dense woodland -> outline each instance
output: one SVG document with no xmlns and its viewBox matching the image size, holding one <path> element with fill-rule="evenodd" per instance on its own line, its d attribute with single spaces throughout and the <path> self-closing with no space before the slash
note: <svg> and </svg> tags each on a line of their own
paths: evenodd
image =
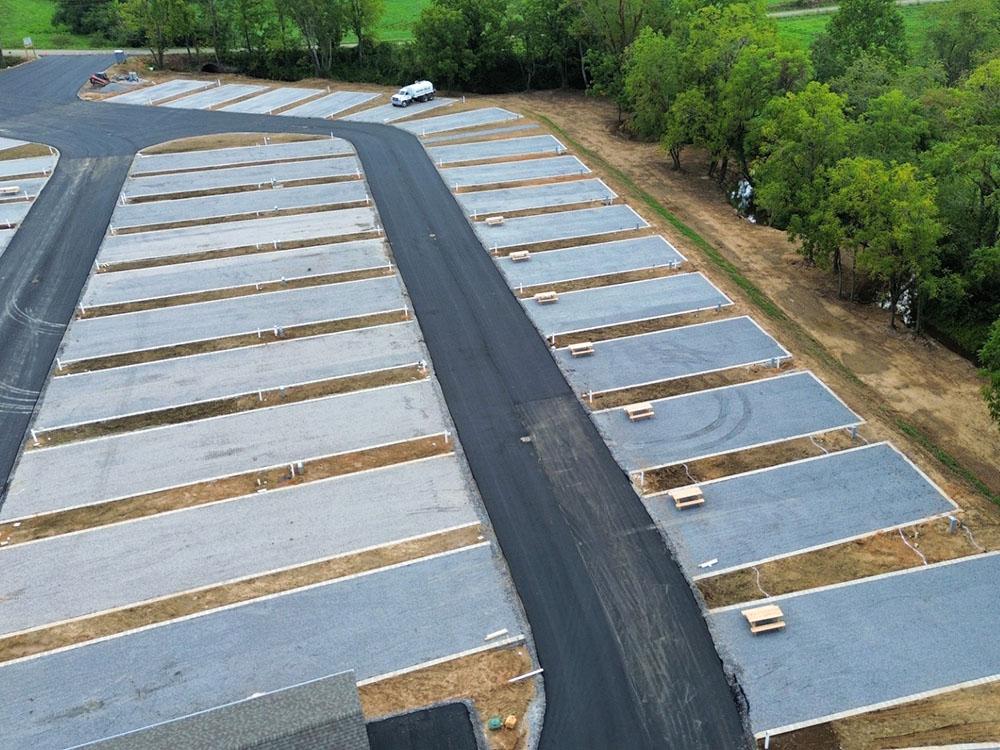
<svg viewBox="0 0 1000 750">
<path fill-rule="evenodd" d="M 433 0 L 417 20 L 412 44 L 379 43 L 373 32 L 383 11 L 382 0 L 59 0 L 57 19 L 79 33 L 102 33 L 118 43 L 147 44 L 161 67 L 166 47 L 187 47 L 191 62 L 209 59 L 247 73 L 286 80 L 313 75 L 396 84 L 418 76 L 430 78 L 442 89 L 490 92 L 556 87 L 583 88 L 616 101 L 623 134 L 660 142 L 675 168 L 684 169 L 693 149 L 708 154 L 709 173 L 753 220 L 781 228 L 799 243 L 805 260 L 834 274 L 843 298 L 886 307 L 889 325 L 928 331 L 978 363 L 990 379 L 987 396 L 993 415 L 1000 421 L 1000 0 L 952 0 L 937 7 L 926 47 L 908 49 L 900 13 L 891 0 L 841 0 L 840 9 L 808 51 L 781 39 L 763 0 Z"/>
</svg>

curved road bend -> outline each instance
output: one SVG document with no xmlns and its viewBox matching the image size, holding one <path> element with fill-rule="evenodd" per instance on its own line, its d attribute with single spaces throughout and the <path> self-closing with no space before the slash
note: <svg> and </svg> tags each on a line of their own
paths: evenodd
<svg viewBox="0 0 1000 750">
<path fill-rule="evenodd" d="M 101 58 L 45 58 L 0 75 L 0 134 L 51 143 L 63 153 L 55 174 L 0 262 L 0 297 L 5 305 L 0 324 L 0 383 L 21 397 L 14 402 L 0 396 L 0 477 L 8 474 L 29 419 L 30 396 L 41 390 L 100 243 L 132 155 L 137 149 L 175 137 L 231 131 L 333 133 L 354 142 L 425 338 L 453 420 L 526 611 L 545 677 L 546 709 L 541 748 L 734 750 L 748 745 L 735 702 L 695 598 L 639 500 L 505 283 L 415 136 L 388 126 L 78 102 L 76 89 Z"/>
</svg>

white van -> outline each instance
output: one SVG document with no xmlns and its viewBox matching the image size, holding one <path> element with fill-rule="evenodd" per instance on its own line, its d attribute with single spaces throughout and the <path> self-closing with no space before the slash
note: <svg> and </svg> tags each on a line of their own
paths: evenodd
<svg viewBox="0 0 1000 750">
<path fill-rule="evenodd" d="M 402 88 L 390 99 L 393 106 L 404 107 L 408 106 L 413 101 L 425 102 L 434 99 L 436 93 L 431 82 L 425 80 L 416 82 Z"/>
</svg>

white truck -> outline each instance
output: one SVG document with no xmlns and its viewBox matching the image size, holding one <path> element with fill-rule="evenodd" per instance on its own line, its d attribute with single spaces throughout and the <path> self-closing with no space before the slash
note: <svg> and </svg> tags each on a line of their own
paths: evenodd
<svg viewBox="0 0 1000 750">
<path fill-rule="evenodd" d="M 391 102 L 393 106 L 402 107 L 407 107 L 412 101 L 425 102 L 434 99 L 436 93 L 431 82 L 423 80 L 404 87 L 391 97 Z"/>
</svg>

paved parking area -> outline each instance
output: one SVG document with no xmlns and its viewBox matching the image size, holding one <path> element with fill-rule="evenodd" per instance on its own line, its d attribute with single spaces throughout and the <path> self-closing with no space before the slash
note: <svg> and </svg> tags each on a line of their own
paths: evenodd
<svg viewBox="0 0 1000 750">
<path fill-rule="evenodd" d="M 200 171 L 139 176 L 130 178 L 124 186 L 123 193 L 128 199 L 176 196 L 196 192 L 256 188 L 298 181 L 343 178 L 360 174 L 360 163 L 355 156 L 347 156 L 244 166 Z"/>
<path fill-rule="evenodd" d="M 361 179 L 323 184 L 255 190 L 213 196 L 210 201 L 200 197 L 126 204 L 116 206 L 110 225 L 118 230 L 178 222 L 207 221 L 239 216 L 253 216 L 261 212 L 330 206 L 348 203 L 364 202 L 368 197 L 365 184 Z"/>
<path fill-rule="evenodd" d="M 372 207 L 366 206 L 308 213 L 233 221 L 219 224 L 199 225 L 106 237 L 98 254 L 98 261 L 103 265 L 190 255 L 239 248 L 265 247 L 278 243 L 335 241 L 338 237 L 374 232 L 377 228 L 376 214 Z"/>
<path fill-rule="evenodd" d="M 214 584 L 221 583 L 477 522 L 472 491 L 454 454 L 298 485 L 221 502 L 15 546 L 0 553 L 4 574 L 0 589 L 4 604 L 3 635 Z"/>
<path fill-rule="evenodd" d="M 226 84 L 209 89 L 165 103 L 163 106 L 174 108 L 193 109 L 209 109 L 220 106 L 237 99 L 264 91 L 266 86 L 250 84 Z"/>
<path fill-rule="evenodd" d="M 369 108 L 346 116 L 342 119 L 349 121 L 384 123 L 389 123 L 397 120 L 416 116 L 429 111 L 453 104 L 457 100 L 453 98 L 439 97 L 427 102 L 414 102 L 406 107 L 396 107 L 389 103 L 384 104 Z"/>
<path fill-rule="evenodd" d="M 441 397 L 434 382 L 424 381 L 352 393 L 162 427 L 25 452 L 13 476 L 8 496 L 0 515 L 4 520 L 108 501 L 309 459 L 442 432 L 448 429 Z"/>
<path fill-rule="evenodd" d="M 182 79 L 176 79 L 169 81 L 138 89 L 103 100 L 115 104 L 150 105 L 155 105 L 177 96 L 198 91 L 209 88 L 215 85 L 214 81 Z"/>
<path fill-rule="evenodd" d="M 58 160 L 57 155 L 52 154 L 42 156 L 0 160 L 0 179 L 8 180 L 13 177 L 23 175 L 47 174 L 53 170 Z"/>
<path fill-rule="evenodd" d="M 497 226 L 489 226 L 477 221 L 474 228 L 484 246 L 489 249 L 514 247 L 531 244 L 598 236 L 648 227 L 648 223 L 628 205 L 615 205 L 512 218 Z"/>
<path fill-rule="evenodd" d="M 700 507 L 679 511 L 665 494 L 646 501 L 650 514 L 671 540 L 671 546 L 688 575 L 693 578 L 710 576 L 778 557 L 814 549 L 955 510 L 955 505 L 898 451 L 885 442 L 700 484 L 707 502 Z M 710 569 L 698 569 L 698 564 L 714 559 L 719 561 Z"/>
<path fill-rule="evenodd" d="M 426 149 L 433 162 L 439 166 L 470 161 L 551 153 L 559 154 L 566 150 L 565 146 L 552 135 L 542 135 L 432 147 Z"/>
<path fill-rule="evenodd" d="M 406 322 L 298 339 L 57 377 L 50 379 L 34 428 L 40 430 L 98 421 L 255 392 L 417 363 L 426 356 L 420 344 L 420 334 L 416 322 Z"/>
<path fill-rule="evenodd" d="M 372 239 L 244 255 L 129 270 L 97 273 L 92 275 L 80 302 L 85 307 L 132 302 L 263 283 L 304 278 L 388 266 L 390 262 L 384 240 Z"/>
<path fill-rule="evenodd" d="M 346 155 L 355 152 L 349 142 L 339 138 L 321 138 L 283 143 L 260 143 L 256 145 L 147 155 L 137 154 L 130 171 L 131 176 L 160 172 L 195 170 L 223 167 L 233 167 L 266 162 L 289 161 Z M 181 181 L 190 176 L 179 177 L 175 180 Z"/>
<path fill-rule="evenodd" d="M 642 238 L 595 244 L 536 253 L 532 254 L 529 261 L 514 261 L 507 257 L 498 258 L 497 263 L 511 287 L 525 287 L 665 266 L 678 266 L 686 259 L 659 235 Z"/>
<path fill-rule="evenodd" d="M 294 107 L 278 114 L 287 116 L 327 118 L 335 116 L 339 113 L 370 101 L 380 96 L 379 94 L 367 92 L 337 91 L 309 102 Z"/>
<path fill-rule="evenodd" d="M 64 338 L 60 356 L 65 363 L 81 360 L 214 339 L 272 329 L 277 326 L 282 328 L 404 309 L 405 303 L 399 279 L 388 276 L 324 286 L 307 287 L 94 318 L 79 319 L 72 322 Z"/>
<path fill-rule="evenodd" d="M 278 87 L 270 90 L 262 94 L 221 108 L 219 111 L 260 114 L 269 114 L 276 110 L 324 93 L 322 89 L 301 88 L 293 87 Z"/>
<path fill-rule="evenodd" d="M 652 401 L 655 417 L 638 422 L 631 422 L 620 407 L 596 412 L 592 416 L 618 463 L 627 471 L 632 472 L 707 457 L 860 424 L 863 420 L 849 409 L 820 381 L 810 372 L 799 372 L 786 375 Z"/>
<path fill-rule="evenodd" d="M 996 634 L 1000 628 L 1000 607 L 996 607 L 996 583 L 1000 578 L 1000 553 L 992 553 L 857 581 L 848 584 L 773 598 L 784 612 L 787 628 L 778 632 L 752 637 L 738 607 L 710 613 L 710 625 L 723 653 L 740 669 L 740 684 L 748 697 L 751 728 L 757 733 L 815 721 L 821 718 L 970 681 L 1000 676 L 1000 649 L 996 649 Z"/>
<path fill-rule="evenodd" d="M 479 126 L 519 119 L 520 115 L 502 108 L 488 107 L 445 115 L 441 115 L 399 124 L 401 128 L 418 135 L 423 135 Z"/>
<path fill-rule="evenodd" d="M 731 305 L 732 301 L 700 273 L 686 273 L 647 280 L 561 293 L 557 303 L 542 305 L 529 298 L 522 301 L 528 315 L 543 336 L 591 329 L 629 322 L 635 322 Z"/>
<path fill-rule="evenodd" d="M 612 200 L 618 196 L 601 179 L 584 179 L 543 185 L 500 189 L 457 194 L 456 198 L 468 214 L 474 217 L 482 217 L 489 214 L 568 205 L 581 203 Z"/>
<path fill-rule="evenodd" d="M 573 358 L 566 348 L 556 350 L 555 356 L 568 381 L 580 393 L 607 391 L 777 360 L 792 356 L 749 317 L 733 318 L 594 343 L 595 353 L 590 356 Z"/>
<path fill-rule="evenodd" d="M 439 170 L 446 184 L 452 189 L 477 186 L 587 174 L 591 171 L 576 156 L 564 155 L 554 157 L 533 159 L 521 161 L 494 163 L 461 167 L 452 167 Z"/>
<path fill-rule="evenodd" d="M 485 634 L 502 629 L 521 634 L 521 624 L 488 543 L 459 551 L 271 597 L 20 662 L 0 666 L 0 719 L 5 727 L 0 743 L 2 750 L 57 750 L 127 731 L 351 669 L 362 680 L 482 646 Z"/>
</svg>

